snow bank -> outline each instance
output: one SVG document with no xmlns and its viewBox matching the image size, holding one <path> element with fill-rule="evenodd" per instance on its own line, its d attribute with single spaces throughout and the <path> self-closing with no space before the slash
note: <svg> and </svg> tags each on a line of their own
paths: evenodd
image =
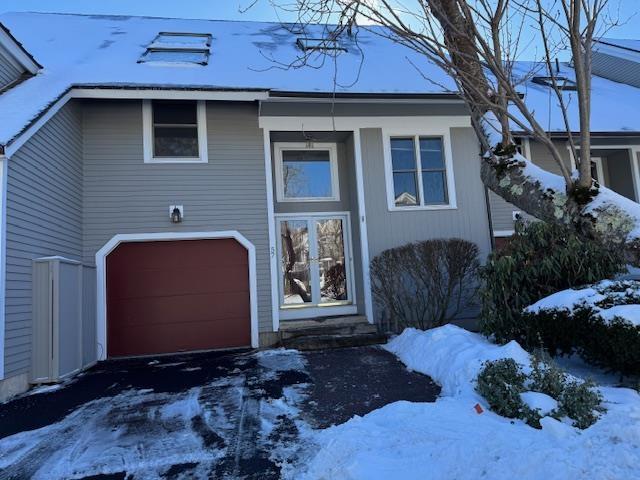
<svg viewBox="0 0 640 480">
<path fill-rule="evenodd" d="M 474 383 L 483 362 L 506 358 L 513 358 L 527 369 L 529 365 L 529 357 L 526 351 L 513 341 L 503 346 L 492 344 L 482 337 L 450 324 L 442 327 L 426 331 L 414 329 L 405 329 L 403 333 L 390 341 L 384 348 L 397 356 L 409 369 L 431 376 L 442 386 L 442 394 L 450 396 L 460 395 L 475 396 Z"/>
<path fill-rule="evenodd" d="M 580 431 L 548 417 L 542 419 L 543 430 L 533 429 L 520 421 L 512 421 L 488 411 L 478 414 L 474 407 L 479 398 L 472 389 L 475 377 L 483 361 L 512 356 L 519 363 L 528 363 L 528 356 L 516 342 L 501 347 L 491 344 L 482 337 L 453 326 L 446 326 L 425 332 L 409 328 L 385 347 L 396 355 L 411 369 L 431 375 L 443 388 L 444 396 L 434 403 L 395 402 L 363 417 L 355 417 L 344 424 L 320 432 L 315 436 L 319 447 L 316 455 L 289 478 L 300 479 L 362 479 L 370 480 L 438 478 L 460 480 L 486 478 L 494 480 L 531 479 L 557 480 L 571 478 L 625 479 L 637 478 L 637 469 L 640 462 L 640 395 L 633 390 L 607 387 L 602 389 L 607 413 L 590 428 Z M 537 397 L 527 399 L 535 406 L 548 409 L 551 405 Z"/>
</svg>

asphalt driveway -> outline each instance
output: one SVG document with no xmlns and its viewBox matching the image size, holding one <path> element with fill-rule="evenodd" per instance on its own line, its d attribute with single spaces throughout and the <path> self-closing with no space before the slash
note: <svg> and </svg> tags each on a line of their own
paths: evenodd
<svg viewBox="0 0 640 480">
<path fill-rule="evenodd" d="M 362 415 L 396 400 L 434 401 L 440 389 L 426 376 L 410 372 L 392 355 L 377 346 L 302 353 L 290 350 L 273 350 L 258 352 L 210 353 L 105 362 L 76 377 L 65 385 L 44 388 L 0 406 L 0 478 L 100 479 L 237 478 L 259 479 L 282 478 L 292 464 L 313 453 L 313 430 L 345 422 L 354 415 Z"/>
</svg>

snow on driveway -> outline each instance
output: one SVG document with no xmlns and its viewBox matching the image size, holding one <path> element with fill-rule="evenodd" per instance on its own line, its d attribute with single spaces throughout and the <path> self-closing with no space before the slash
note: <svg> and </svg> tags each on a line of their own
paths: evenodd
<svg viewBox="0 0 640 480">
<path fill-rule="evenodd" d="M 301 479 L 395 479 L 489 479 L 493 480 L 532 479 L 550 480 L 559 479 L 637 479 L 640 462 L 640 395 L 631 389 L 602 387 L 607 412 L 594 426 L 582 431 L 549 418 L 543 419 L 543 430 L 536 430 L 521 422 L 503 418 L 486 410 L 480 415 L 473 409 L 476 403 L 485 403 L 472 387 L 483 361 L 511 357 L 522 363 L 527 362 L 527 355 L 516 342 L 501 346 L 493 345 L 480 336 L 453 326 L 446 326 L 426 332 L 409 329 L 388 344 L 387 349 L 396 354 L 409 368 L 430 375 L 442 385 L 444 396 L 433 403 L 395 402 L 371 413 L 315 434 L 319 447 L 317 452 L 304 460 L 290 478 Z"/>
</svg>

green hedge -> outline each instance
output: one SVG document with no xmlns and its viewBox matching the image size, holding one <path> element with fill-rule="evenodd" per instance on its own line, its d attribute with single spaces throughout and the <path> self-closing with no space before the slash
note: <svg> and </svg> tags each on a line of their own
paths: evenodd
<svg viewBox="0 0 640 480">
<path fill-rule="evenodd" d="M 532 332 L 536 332 L 540 341 L 551 354 L 566 354 L 577 353 L 587 362 L 624 375 L 640 375 L 640 327 L 618 316 L 608 320 L 603 319 L 601 310 L 620 305 L 635 305 L 640 303 L 640 281 L 617 281 L 591 286 L 603 297 L 592 303 L 586 302 L 576 305 L 568 305 L 523 312 L 522 320 Z"/>
<path fill-rule="evenodd" d="M 502 344 L 514 339 L 529 350 L 540 347 L 539 328 L 523 317 L 522 309 L 555 292 L 613 277 L 624 270 L 626 264 L 619 251 L 606 249 L 600 244 L 582 239 L 560 226 L 539 222 L 517 222 L 515 234 L 504 247 L 492 253 L 481 272 L 483 283 L 481 292 L 483 305 L 480 321 L 481 331 Z M 554 333 L 553 341 L 563 343 L 572 327 L 568 325 L 559 325 Z"/>
</svg>

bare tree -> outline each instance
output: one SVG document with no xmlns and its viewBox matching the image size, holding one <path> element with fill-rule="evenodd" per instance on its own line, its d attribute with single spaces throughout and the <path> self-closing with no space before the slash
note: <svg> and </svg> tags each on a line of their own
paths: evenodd
<svg viewBox="0 0 640 480">
<path fill-rule="evenodd" d="M 640 265 L 640 206 L 593 182 L 590 161 L 591 139 L 591 53 L 595 38 L 617 23 L 607 12 L 609 0 L 404 0 L 292 0 L 288 3 L 270 0 L 276 7 L 297 13 L 299 24 L 323 23 L 326 41 L 335 42 L 342 38 L 353 41 L 359 28 L 411 49 L 446 71 L 456 83 L 458 93 L 469 109 L 473 127 L 482 146 L 482 179 L 488 188 L 525 211 L 543 220 L 562 224 L 585 236 L 625 250 L 630 263 Z M 542 53 L 535 67 L 537 74 L 543 71 L 556 99 L 564 121 L 570 151 L 577 164 L 577 171 L 572 173 L 551 134 L 543 126 L 519 90 L 534 75 L 534 71 L 513 73 L 523 45 L 534 40 L 542 46 Z M 536 140 L 546 148 L 558 166 L 561 176 L 555 177 L 534 166 L 517 152 L 513 140 L 513 131 Z M 555 62 L 558 51 L 570 48 L 575 79 L 570 85 L 556 73 Z M 576 96 L 578 101 L 579 131 L 573 128 L 568 104 Z M 306 63 L 307 56 L 296 59 L 297 66 Z"/>
</svg>

